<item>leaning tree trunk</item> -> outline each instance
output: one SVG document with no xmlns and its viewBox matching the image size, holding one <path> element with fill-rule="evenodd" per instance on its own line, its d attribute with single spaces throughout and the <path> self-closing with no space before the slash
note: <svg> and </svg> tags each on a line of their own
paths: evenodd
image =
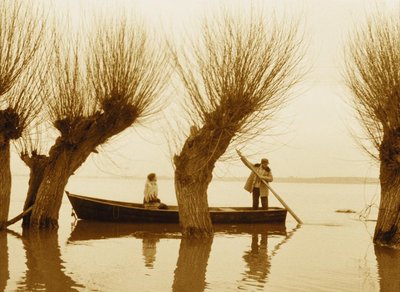
<svg viewBox="0 0 400 292">
<path fill-rule="evenodd" d="M 381 162 L 380 171 L 381 197 L 377 222 L 375 229 L 374 240 L 375 243 L 383 245 L 387 245 L 400 247 L 400 143 L 400 137 L 397 135 L 388 135 L 386 134 L 381 145 L 380 154 L 380 158 Z M 399 147 L 395 147 L 398 143 Z"/>
<path fill-rule="evenodd" d="M 397 180 L 389 184 L 388 183 L 384 184 L 381 183 L 381 200 L 379 208 L 378 218 L 377 223 L 375 228 L 374 241 L 376 243 L 384 245 L 390 245 L 396 247 L 400 247 L 400 182 L 398 178 Z"/>
<path fill-rule="evenodd" d="M 6 223 L 8 219 L 9 210 L 10 206 L 11 186 L 12 181 L 11 181 L 10 158 L 10 146 L 9 141 L 5 141 L 4 136 L 0 133 L 0 179 L 1 183 L 0 192 L 0 230 L 5 229 L 6 227 Z"/>
<path fill-rule="evenodd" d="M 41 228 L 48 228 L 50 229 L 58 227 L 58 217 L 65 187 L 71 174 L 70 169 L 70 161 L 68 152 L 64 151 L 57 159 L 50 160 L 43 173 L 43 178 L 37 191 L 35 203 L 32 210 L 30 218 L 30 226 L 35 226 Z"/>
<path fill-rule="evenodd" d="M 213 230 L 209 210 L 207 189 L 212 179 L 212 173 L 216 162 L 226 150 L 233 136 L 227 132 L 219 132 L 213 127 L 204 126 L 201 130 L 194 132 L 186 141 L 179 156 L 174 156 L 175 170 L 175 186 L 176 194 L 179 210 L 180 223 L 183 236 L 192 237 L 203 237 L 212 236 Z"/>
<path fill-rule="evenodd" d="M 71 175 L 84 163 L 87 158 L 95 148 L 96 142 L 99 139 L 94 138 L 83 142 L 72 149 L 66 145 L 55 147 L 57 154 L 51 154 L 47 159 L 39 187 L 38 187 L 30 219 L 30 227 L 48 228 L 50 229 L 58 227 L 58 218 L 64 192 L 66 186 Z M 29 186 L 36 188 L 36 183 Z M 28 194 L 33 193 L 32 190 L 28 190 Z"/>
<path fill-rule="evenodd" d="M 189 237 L 205 237 L 210 236 L 213 232 L 212 224 L 209 212 L 209 209 L 207 197 L 207 189 L 212 177 L 211 170 L 207 173 L 198 169 L 197 168 L 202 161 L 193 162 L 183 167 L 177 167 L 175 173 L 175 185 L 177 200 L 179 208 L 179 216 L 183 235 Z"/>
<path fill-rule="evenodd" d="M 37 193 L 41 183 L 43 179 L 45 167 L 48 160 L 48 157 L 44 155 L 37 155 L 33 154 L 31 158 L 26 155 L 22 158 L 27 165 L 29 166 L 30 170 L 30 174 L 28 186 L 28 191 L 26 199 L 24 205 L 23 211 L 25 211 L 32 206 L 35 202 Z M 23 217 L 23 221 L 22 226 L 25 227 L 29 227 L 30 224 L 31 212 Z"/>
<path fill-rule="evenodd" d="M 119 133 L 134 123 L 137 117 L 136 113 L 131 107 L 127 106 L 118 110 L 119 116 L 112 113 L 106 113 L 100 116 L 96 115 L 86 118 L 78 118 L 76 123 L 72 123 L 65 127 L 68 131 L 65 131 L 60 127 L 62 133 L 69 133 L 66 135 L 59 137 L 49 153 L 43 173 L 43 177 L 37 192 L 30 219 L 30 227 L 47 228 L 58 228 L 58 217 L 65 188 L 71 175 L 83 164 L 92 152 L 96 152 L 96 147 L 104 143 L 111 137 Z"/>
</svg>

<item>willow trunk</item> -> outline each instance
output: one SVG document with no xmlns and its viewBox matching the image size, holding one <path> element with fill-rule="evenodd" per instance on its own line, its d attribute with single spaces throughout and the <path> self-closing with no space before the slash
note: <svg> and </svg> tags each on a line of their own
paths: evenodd
<svg viewBox="0 0 400 292">
<path fill-rule="evenodd" d="M 175 187 L 179 210 L 179 214 L 183 237 L 209 237 L 213 236 L 213 228 L 209 210 L 207 189 L 212 179 L 212 173 L 214 169 L 216 161 L 224 154 L 232 138 L 234 132 L 224 131 L 218 131 L 213 127 L 204 126 L 202 129 L 193 131 L 185 143 L 179 156 L 174 156 L 175 170 Z"/>
<path fill-rule="evenodd" d="M 382 245 L 388 245 L 394 247 L 400 247 L 400 135 L 395 131 L 389 132 L 384 134 L 380 149 L 380 175 L 381 197 L 377 221 L 374 236 L 374 243 Z"/>
<path fill-rule="evenodd" d="M 6 142 L 0 143 L 0 230 L 6 229 L 6 223 L 8 219 L 10 204 L 11 188 L 12 180 L 10 166 L 10 145 L 8 141 L 4 141 Z"/>
<path fill-rule="evenodd" d="M 207 194 L 208 182 L 197 180 L 197 173 L 193 174 L 188 173 L 181 176 L 178 168 L 175 174 L 175 185 L 176 193 L 179 209 L 180 224 L 182 229 L 183 236 L 190 237 L 207 237 L 213 234 L 212 224 L 209 212 L 209 208 Z M 192 183 L 187 183 L 188 181 L 192 181 Z"/>
<path fill-rule="evenodd" d="M 34 161 L 30 167 L 30 175 L 27 196 L 24 205 L 24 211 L 31 207 L 35 202 L 37 193 L 43 179 L 45 168 L 45 164 L 40 164 L 35 162 Z M 22 226 L 25 227 L 29 227 L 30 223 L 31 213 L 30 213 L 25 216 L 24 215 Z"/>
<path fill-rule="evenodd" d="M 81 120 L 74 130 L 71 131 L 74 143 L 66 143 L 67 139 L 63 136 L 59 137 L 55 144 L 49 152 L 49 156 L 44 164 L 43 177 L 39 185 L 31 214 L 29 226 L 37 228 L 58 228 L 58 218 L 64 192 L 70 176 L 84 163 L 91 153 L 95 152 L 96 147 L 104 143 L 111 137 L 119 133 L 134 123 L 136 115 L 130 106 L 119 111 L 119 115 L 110 114 L 104 114 L 97 118 L 90 117 L 85 120 Z M 37 187 L 36 182 L 29 187 Z M 31 190 L 27 190 L 29 195 Z"/>
<path fill-rule="evenodd" d="M 70 163 L 66 153 L 64 155 L 58 159 L 53 160 L 48 164 L 43 173 L 43 178 L 38 189 L 34 206 L 31 213 L 29 226 L 41 228 L 58 228 L 58 218 L 65 187 L 71 174 L 70 170 Z"/>
<path fill-rule="evenodd" d="M 374 236 L 374 242 L 381 245 L 389 245 L 395 247 L 400 247 L 400 178 L 397 174 L 396 171 L 382 163 L 381 168 L 380 180 L 381 182 L 381 197 L 377 221 Z"/>
</svg>

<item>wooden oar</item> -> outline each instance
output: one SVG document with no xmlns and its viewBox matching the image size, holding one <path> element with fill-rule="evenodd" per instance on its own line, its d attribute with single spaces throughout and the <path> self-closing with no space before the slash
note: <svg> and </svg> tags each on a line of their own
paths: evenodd
<svg viewBox="0 0 400 292">
<path fill-rule="evenodd" d="M 283 200 L 269 185 L 265 180 L 261 178 L 256 169 L 251 162 L 250 162 L 243 156 L 239 150 L 236 150 L 243 163 L 253 172 L 257 175 L 257 176 L 269 189 L 279 201 L 289 212 L 299 224 L 303 224 L 303 223 L 299 218 Z"/>
</svg>

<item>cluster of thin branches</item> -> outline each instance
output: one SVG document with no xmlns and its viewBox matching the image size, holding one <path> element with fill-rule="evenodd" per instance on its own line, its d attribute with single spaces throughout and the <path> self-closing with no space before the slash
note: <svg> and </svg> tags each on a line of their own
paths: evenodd
<svg viewBox="0 0 400 292">
<path fill-rule="evenodd" d="M 126 18 L 118 18 L 118 22 L 97 24 L 93 39 L 90 43 L 90 53 L 87 58 L 88 76 L 94 91 L 94 97 L 103 110 L 107 110 L 107 105 L 110 100 L 124 104 L 128 104 L 132 106 L 136 109 L 138 117 L 145 118 L 160 110 L 162 103 L 158 102 L 157 98 L 165 87 L 167 83 L 168 75 L 166 68 L 167 61 L 165 51 L 161 50 L 151 43 L 150 33 L 138 19 L 133 26 L 128 23 Z"/>
<path fill-rule="evenodd" d="M 28 37 L 24 39 L 15 34 L 0 32 L 1 43 L 9 45 L 1 49 L 0 89 L 5 92 L 10 89 L 5 85 L 10 83 L 26 64 L 12 57 L 20 51 L 14 49 L 24 47 L 20 54 L 28 54 L 23 60 L 33 60 L 33 54 L 40 50 L 41 60 L 27 72 L 26 77 L 20 79 L 28 85 L 20 89 L 8 102 L 23 111 L 21 117 L 29 124 L 29 117 L 38 116 L 44 103 L 46 111 L 44 120 L 48 120 L 62 133 L 74 127 L 81 128 L 93 122 L 103 113 L 116 116 L 129 109 L 136 118 L 150 117 L 165 105 L 159 97 L 166 85 L 170 74 L 166 69 L 167 57 L 164 51 L 152 43 L 153 37 L 139 20 L 131 22 L 125 17 L 117 17 L 110 21 L 102 19 L 94 24 L 94 29 L 84 37 L 71 38 L 66 31 L 60 32 L 54 29 L 46 41 L 45 50 L 41 51 L 39 45 L 43 38 L 44 25 L 39 26 L 23 14 L 14 13 L 16 21 L 6 22 L 14 27 L 5 31 L 14 31 L 21 26 Z M 205 17 L 201 28 L 202 34 L 184 43 L 180 51 L 170 44 L 174 65 L 186 92 L 183 107 L 192 130 L 204 127 L 217 133 L 209 139 L 228 139 L 239 143 L 253 138 L 264 132 L 277 111 L 285 105 L 291 89 L 300 81 L 304 73 L 300 65 L 304 55 L 304 40 L 299 30 L 299 21 L 290 22 L 265 15 L 262 9 L 254 9 L 243 15 L 235 15 L 225 10 L 221 13 Z M 42 148 L 37 145 L 38 139 L 23 139 L 27 149 Z M 21 5 L 15 5 L 15 11 L 23 10 Z M 28 19 L 22 26 L 17 21 Z"/>
<path fill-rule="evenodd" d="M 301 34 L 299 21 L 290 22 L 284 21 L 279 21 L 274 17 L 269 18 L 260 10 L 252 9 L 248 14 L 236 15 L 225 10 L 220 14 L 215 14 L 205 17 L 201 29 L 201 36 L 188 39 L 180 49 L 172 49 L 174 64 L 187 96 L 183 102 L 183 107 L 186 112 L 187 119 L 197 128 L 205 127 L 213 130 L 223 135 L 229 136 L 238 143 L 249 140 L 263 133 L 269 126 L 268 122 L 274 117 L 275 113 L 285 105 L 291 89 L 300 81 L 305 72 L 300 64 L 304 56 L 304 39 Z"/>
<path fill-rule="evenodd" d="M 2 132 L 7 130 L 4 128 L 14 128 L 12 135 L 8 138 L 13 139 L 19 138 L 24 130 L 34 121 L 38 114 L 41 102 L 41 76 L 43 75 L 42 66 L 38 66 L 40 58 L 43 53 L 43 41 L 45 33 L 45 20 L 42 10 L 37 8 L 33 5 L 28 5 L 20 1 L 4 0 L 0 6 L 0 109 L 6 117 L 4 119 L 8 121 L 7 125 L 1 125 Z"/>
<path fill-rule="evenodd" d="M 359 119 L 364 128 L 366 135 L 372 143 L 375 149 L 379 151 L 383 138 L 384 133 L 392 133 L 400 130 L 400 22 L 397 14 L 390 16 L 379 13 L 368 18 L 366 26 L 359 26 L 351 36 L 346 52 L 346 82 L 353 95 L 353 104 Z M 364 144 L 363 147 L 372 157 L 379 159 L 373 150 L 369 149 L 368 145 Z"/>
<path fill-rule="evenodd" d="M 117 120 L 122 117 L 123 113 L 129 111 L 134 117 L 136 122 L 148 117 L 160 110 L 163 104 L 160 94 L 168 81 L 167 59 L 164 51 L 158 49 L 151 34 L 145 28 L 144 24 L 139 22 L 129 22 L 124 18 L 120 18 L 116 21 L 103 19 L 94 23 L 94 28 L 82 38 L 82 31 L 75 35 L 65 29 L 62 33 L 53 27 L 46 57 L 46 82 L 41 83 L 47 118 L 64 136 L 95 121 L 103 114 L 113 117 Z M 34 139 L 24 139 L 25 149 L 32 149 Z"/>
</svg>

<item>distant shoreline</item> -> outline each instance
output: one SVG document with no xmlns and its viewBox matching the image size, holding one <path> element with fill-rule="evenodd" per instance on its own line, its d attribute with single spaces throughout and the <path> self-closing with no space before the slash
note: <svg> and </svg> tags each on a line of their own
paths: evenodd
<svg viewBox="0 0 400 292">
<path fill-rule="evenodd" d="M 273 182 L 280 183 L 308 183 L 329 184 L 379 184 L 379 179 L 370 177 L 308 177 L 275 177 Z M 246 180 L 246 177 L 242 178 L 238 177 L 236 178 L 215 178 L 215 180 L 225 181 L 229 181 Z"/>
<path fill-rule="evenodd" d="M 379 178 L 367 177 L 275 177 L 273 182 L 280 183 L 305 183 L 332 184 L 379 184 Z M 75 177 L 94 179 L 143 179 L 143 177 L 135 176 L 91 176 L 79 175 Z M 248 177 L 214 177 L 213 179 L 217 181 L 245 181 Z M 157 177 L 160 179 L 173 179 L 173 177 L 161 175 Z M 27 177 L 29 175 L 21 174 L 15 174 L 15 176 L 23 176 Z"/>
<path fill-rule="evenodd" d="M 310 183 L 333 184 L 379 184 L 379 181 L 380 182 L 378 178 L 366 177 L 314 177 L 310 178 L 292 177 L 287 177 L 285 178 L 278 178 L 274 179 L 275 182 L 292 183 Z"/>
<path fill-rule="evenodd" d="M 273 182 L 282 183 L 309 183 L 332 184 L 379 184 L 379 179 L 372 177 L 296 177 L 290 176 L 292 177 L 275 177 Z M 79 175 L 75 177 L 94 179 L 131 179 L 144 179 L 143 177 L 135 176 L 93 176 Z M 214 177 L 213 180 L 220 181 L 246 181 L 247 177 Z M 173 177 L 161 175 L 157 177 L 160 179 L 173 179 Z M 16 176 L 29 176 L 24 174 L 16 174 Z"/>
</svg>

